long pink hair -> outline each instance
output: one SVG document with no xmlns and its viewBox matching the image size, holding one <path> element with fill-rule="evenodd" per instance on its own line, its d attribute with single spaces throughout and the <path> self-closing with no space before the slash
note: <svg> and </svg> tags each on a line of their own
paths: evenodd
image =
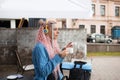
<svg viewBox="0 0 120 80">
<path fill-rule="evenodd" d="M 57 40 L 53 39 L 53 45 L 52 43 L 52 39 L 50 39 L 50 37 L 46 34 L 44 34 L 43 28 L 44 30 L 43 26 L 40 26 L 39 30 L 38 31 L 37 38 L 36 36 L 36 41 L 42 43 L 45 47 L 48 52 L 49 58 L 52 59 L 55 55 L 59 53 L 60 51 L 59 44 L 58 46 Z M 57 75 L 57 73 L 55 72 L 59 71 L 59 63 L 54 70 L 56 77 Z"/>
<path fill-rule="evenodd" d="M 50 37 L 46 34 L 44 34 L 43 27 L 41 26 L 38 31 L 38 33 L 36 39 L 37 42 L 41 42 L 45 47 L 47 49 L 50 59 L 54 57 L 55 55 L 59 53 L 60 49 L 58 44 L 57 41 L 58 40 L 53 39 L 53 45 L 52 43 L 52 39 L 50 39 Z"/>
</svg>

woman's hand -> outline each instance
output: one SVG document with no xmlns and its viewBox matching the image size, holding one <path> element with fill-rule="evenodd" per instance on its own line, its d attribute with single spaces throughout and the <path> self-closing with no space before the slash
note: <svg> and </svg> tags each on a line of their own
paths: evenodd
<svg viewBox="0 0 120 80">
<path fill-rule="evenodd" d="M 73 47 L 73 46 L 72 42 L 68 43 L 62 50 L 59 54 L 63 59 L 68 53 L 69 53 L 67 49 L 67 48 L 72 47 Z"/>
<path fill-rule="evenodd" d="M 63 50 L 59 53 L 60 57 L 64 58 L 68 53 L 69 52 L 65 49 Z"/>
<path fill-rule="evenodd" d="M 73 46 L 72 42 L 68 43 L 62 50 L 65 50 L 66 48 L 73 47 Z"/>
<path fill-rule="evenodd" d="M 66 48 L 73 47 L 73 46 L 72 42 L 71 42 L 67 44 L 66 47 Z"/>
</svg>

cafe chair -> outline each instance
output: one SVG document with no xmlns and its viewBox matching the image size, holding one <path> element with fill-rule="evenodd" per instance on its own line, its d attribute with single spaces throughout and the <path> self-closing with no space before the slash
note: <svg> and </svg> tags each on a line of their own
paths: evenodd
<svg viewBox="0 0 120 80">
<path fill-rule="evenodd" d="M 19 54 L 17 50 L 15 52 L 17 59 L 17 69 L 18 67 L 17 73 L 25 74 L 24 73 L 25 71 L 29 71 L 34 70 L 34 65 L 32 64 L 23 65 Z"/>
</svg>

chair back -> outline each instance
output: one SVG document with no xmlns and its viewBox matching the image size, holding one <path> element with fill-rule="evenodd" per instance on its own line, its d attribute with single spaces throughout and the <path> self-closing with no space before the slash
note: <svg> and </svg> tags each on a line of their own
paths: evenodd
<svg viewBox="0 0 120 80">
<path fill-rule="evenodd" d="M 22 64 L 20 56 L 17 50 L 15 52 L 17 59 L 18 64 L 21 69 L 23 66 L 23 64 Z"/>
</svg>

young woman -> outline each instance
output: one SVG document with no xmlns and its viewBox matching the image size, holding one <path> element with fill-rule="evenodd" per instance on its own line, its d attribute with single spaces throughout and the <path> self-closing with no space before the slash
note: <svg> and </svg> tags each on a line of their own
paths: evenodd
<svg viewBox="0 0 120 80">
<path fill-rule="evenodd" d="M 34 80 L 60 80 L 62 79 L 62 75 L 59 68 L 59 64 L 63 61 L 64 58 L 67 54 L 68 53 L 66 49 L 67 47 L 71 47 L 72 46 L 70 42 L 62 51 L 61 49 L 60 51 L 59 46 L 57 42 L 58 34 L 59 34 L 58 27 L 56 25 L 55 21 L 49 21 L 46 23 L 42 20 L 39 21 L 40 27 L 38 31 L 38 34 L 36 40 L 37 42 L 33 50 L 32 56 L 32 60 L 35 68 L 35 75 Z"/>
</svg>

